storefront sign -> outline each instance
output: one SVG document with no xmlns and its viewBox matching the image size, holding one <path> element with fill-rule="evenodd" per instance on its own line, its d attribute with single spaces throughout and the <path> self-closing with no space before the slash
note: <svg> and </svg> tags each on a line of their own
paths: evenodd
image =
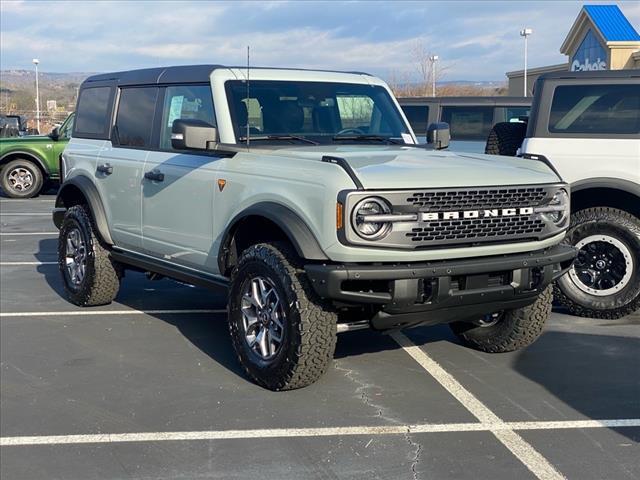
<svg viewBox="0 0 640 480">
<path fill-rule="evenodd" d="M 581 44 L 574 54 L 571 63 L 571 71 L 607 70 L 607 66 L 606 62 L 607 56 L 606 50 L 590 29 L 585 36 Z"/>
</svg>

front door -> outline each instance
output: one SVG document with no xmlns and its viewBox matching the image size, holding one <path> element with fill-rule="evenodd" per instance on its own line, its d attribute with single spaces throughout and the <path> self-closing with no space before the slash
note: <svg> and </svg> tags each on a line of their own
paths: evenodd
<svg viewBox="0 0 640 480">
<path fill-rule="evenodd" d="M 160 151 L 152 153 L 147 159 L 145 166 L 146 177 L 142 181 L 142 227 L 144 251 L 148 254 L 173 263 L 211 273 L 217 272 L 217 255 L 211 252 L 213 242 L 214 190 L 217 186 L 217 166 L 219 158 L 207 152 L 197 152 L 173 151 L 171 144 L 171 129 L 174 119 L 200 119 L 214 126 L 215 122 L 210 85 L 180 85 L 165 87 L 160 132 L 158 141 Z"/>
</svg>

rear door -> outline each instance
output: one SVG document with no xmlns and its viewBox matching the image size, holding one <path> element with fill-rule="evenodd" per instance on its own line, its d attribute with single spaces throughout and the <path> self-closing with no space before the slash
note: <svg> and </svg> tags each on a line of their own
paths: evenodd
<svg viewBox="0 0 640 480">
<path fill-rule="evenodd" d="M 142 177 L 142 215 L 144 246 L 146 253 L 176 264 L 214 273 L 218 270 L 216 254 L 211 252 L 213 241 L 214 191 L 217 187 L 217 172 L 219 156 L 212 152 L 196 151 L 174 151 L 171 145 L 171 130 L 174 119 L 201 119 L 212 126 L 216 125 L 210 84 L 204 85 L 171 85 L 163 89 L 162 105 L 158 114 L 159 120 L 157 128 L 157 150 L 150 154 L 145 165 L 145 173 L 153 174 L 155 179 Z"/>
<path fill-rule="evenodd" d="M 108 211 L 109 221 L 114 242 L 120 247 L 137 251 L 142 250 L 141 225 L 141 183 L 145 160 L 149 152 L 158 92 L 158 87 L 127 87 L 120 90 L 114 126 L 112 130 L 111 140 L 106 142 L 100 154 L 96 170 L 96 183 Z"/>
</svg>

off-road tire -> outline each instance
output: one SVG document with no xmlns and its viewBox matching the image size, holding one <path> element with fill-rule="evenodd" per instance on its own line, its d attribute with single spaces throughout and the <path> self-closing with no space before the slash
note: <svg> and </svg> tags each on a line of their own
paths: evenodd
<svg viewBox="0 0 640 480">
<path fill-rule="evenodd" d="M 299 259 L 287 244 L 278 242 L 271 244 L 258 244 L 249 248 L 243 252 L 231 275 L 228 312 L 230 333 L 235 351 L 242 366 L 249 376 L 260 385 L 275 391 L 296 389 L 310 385 L 325 373 L 333 358 L 337 336 L 336 330 L 337 318 L 336 314 L 329 305 L 322 302 L 313 289 L 300 263 Z M 272 361 L 264 361 L 255 356 L 245 340 L 240 309 L 243 282 L 255 275 L 260 275 L 269 279 L 275 287 L 281 300 L 286 302 L 285 310 L 286 316 L 284 342 Z"/>
<path fill-rule="evenodd" d="M 631 214 L 621 210 L 607 207 L 595 207 L 574 212 L 571 216 L 571 223 L 564 242 L 575 246 L 581 239 L 591 235 L 604 234 L 615 238 L 626 245 L 631 253 L 634 270 L 633 276 L 627 285 L 618 292 L 605 296 L 596 296 L 580 290 L 567 273 L 556 281 L 554 287 L 554 297 L 557 302 L 567 308 L 571 314 L 584 317 L 604 319 L 616 319 L 630 314 L 640 309 L 640 219 Z"/>
<path fill-rule="evenodd" d="M 0 185 L 4 193 L 11 198 L 20 198 L 24 199 L 33 197 L 39 194 L 42 188 L 44 179 L 41 171 L 35 163 L 29 160 L 23 159 L 16 159 L 6 164 L 2 169 L 0 176 Z M 10 173 L 18 168 L 23 168 L 29 171 L 32 177 L 33 181 L 31 185 L 28 189 L 22 191 L 14 189 L 11 184 L 9 178 Z"/>
<path fill-rule="evenodd" d="M 552 289 L 550 285 L 541 293 L 533 304 L 525 307 L 504 312 L 499 322 L 491 326 L 480 326 L 470 322 L 455 322 L 450 324 L 451 329 L 466 345 L 481 351 L 492 353 L 500 353 L 514 351 L 527 346 L 534 342 L 542 333 L 545 323 L 551 314 L 552 306 Z"/>
<path fill-rule="evenodd" d="M 109 250 L 103 244 L 97 235 L 93 220 L 86 206 L 82 205 L 77 205 L 67 209 L 59 232 L 58 251 L 58 264 L 66 294 L 71 302 L 80 306 L 97 306 L 111 303 L 117 295 L 120 286 L 121 272 L 121 267 L 110 258 Z M 77 288 L 70 282 L 66 269 L 66 244 L 67 236 L 71 230 L 78 229 L 86 246 L 87 256 L 84 279 Z"/>
<path fill-rule="evenodd" d="M 494 155 L 515 156 L 523 141 L 526 136 L 527 124 L 520 122 L 501 122 L 494 125 L 489 134 L 485 148 L 485 153 Z"/>
</svg>

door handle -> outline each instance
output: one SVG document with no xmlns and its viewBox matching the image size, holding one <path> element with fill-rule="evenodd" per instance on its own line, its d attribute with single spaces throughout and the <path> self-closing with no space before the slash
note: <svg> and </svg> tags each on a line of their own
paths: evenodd
<svg viewBox="0 0 640 480">
<path fill-rule="evenodd" d="M 144 174 L 144 178 L 149 180 L 161 182 L 164 181 L 164 174 L 159 171 L 159 170 L 155 169 L 154 170 L 147 172 Z"/>
<path fill-rule="evenodd" d="M 109 175 L 113 173 L 113 165 L 112 167 L 109 163 L 105 163 L 105 164 L 100 165 L 97 167 L 97 171 L 106 175 Z"/>
</svg>

